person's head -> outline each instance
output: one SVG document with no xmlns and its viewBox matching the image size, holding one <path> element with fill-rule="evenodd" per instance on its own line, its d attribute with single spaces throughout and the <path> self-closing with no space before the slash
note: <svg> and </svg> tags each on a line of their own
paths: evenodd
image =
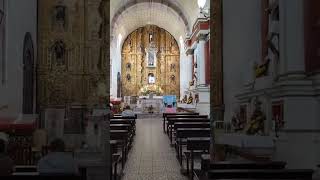
<svg viewBox="0 0 320 180">
<path fill-rule="evenodd" d="M 130 106 L 128 105 L 126 106 L 125 106 L 124 110 L 130 110 Z"/>
<path fill-rule="evenodd" d="M 63 152 L 65 149 L 65 144 L 63 140 L 58 138 L 56 140 L 55 138 L 52 142 L 51 140 L 50 146 L 50 150 L 53 152 Z"/>
<path fill-rule="evenodd" d="M 6 151 L 6 142 L 2 139 L 0 139 L 0 153 L 5 153 Z"/>
</svg>

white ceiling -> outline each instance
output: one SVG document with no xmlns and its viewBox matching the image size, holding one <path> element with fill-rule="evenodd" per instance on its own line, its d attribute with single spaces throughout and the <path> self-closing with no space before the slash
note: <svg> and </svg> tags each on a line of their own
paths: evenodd
<svg viewBox="0 0 320 180">
<path fill-rule="evenodd" d="M 168 2 L 151 0 L 149 2 L 145 0 L 111 0 L 110 5 L 110 23 L 115 19 L 115 23 L 111 30 L 112 37 L 117 37 L 119 33 L 123 36 L 123 40 L 132 32 L 136 29 L 145 25 L 150 24 L 156 25 L 160 27 L 165 29 L 175 37 L 179 43 L 180 36 L 185 37 L 186 33 L 191 33 L 187 31 L 192 28 L 193 24 L 197 18 L 199 13 L 199 9 L 197 4 L 197 0 L 168 0 L 177 7 L 178 7 L 180 12 L 178 12 L 172 8 L 167 5 Z M 122 12 L 119 16 L 115 16 L 119 11 Z M 133 5 L 128 6 L 131 2 Z M 185 17 L 186 22 L 182 19 Z M 207 0 L 207 4 L 209 4 L 209 0 Z M 187 22 L 188 28 L 186 25 Z M 180 15 L 177 13 L 181 13 Z"/>
</svg>

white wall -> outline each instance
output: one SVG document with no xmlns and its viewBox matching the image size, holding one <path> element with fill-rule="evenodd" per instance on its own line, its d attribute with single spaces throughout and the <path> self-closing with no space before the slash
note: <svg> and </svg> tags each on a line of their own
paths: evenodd
<svg viewBox="0 0 320 180">
<path fill-rule="evenodd" d="M 113 97 L 117 97 L 117 74 L 119 71 L 121 75 L 121 49 L 122 47 L 120 42 L 118 42 L 118 34 L 115 39 L 111 44 L 111 47 L 110 54 L 112 66 L 111 64 L 111 78 L 110 80 L 111 84 L 110 89 L 110 93 L 112 96 Z M 122 40 L 123 42 L 123 37 Z"/>
<path fill-rule="evenodd" d="M 223 0 L 223 60 L 224 92 L 225 114 L 225 121 L 230 121 L 233 113 L 233 106 L 236 101 L 235 95 L 243 90 L 243 85 L 248 81 L 252 67 L 253 61 L 260 61 L 261 33 L 260 21 L 261 13 L 260 15 L 261 5 L 260 0 L 243 0 L 239 1 L 233 0 Z"/>
<path fill-rule="evenodd" d="M 9 106 L 9 108 L 0 112 L 0 117 L 11 117 L 15 118 L 22 112 L 23 78 L 23 51 L 24 39 L 26 32 L 30 32 L 33 40 L 35 52 L 35 62 L 36 60 L 37 48 L 36 44 L 37 40 L 37 0 L 7 0 L 6 33 L 6 41 L 7 81 L 6 85 L 0 85 L 0 106 L 7 105 Z"/>
</svg>

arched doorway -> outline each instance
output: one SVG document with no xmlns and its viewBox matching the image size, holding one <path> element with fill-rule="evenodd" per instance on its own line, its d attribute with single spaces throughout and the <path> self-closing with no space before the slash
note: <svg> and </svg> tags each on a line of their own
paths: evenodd
<svg viewBox="0 0 320 180">
<path fill-rule="evenodd" d="M 28 32 L 27 32 L 24 39 L 23 60 L 23 114 L 33 114 L 34 112 L 34 62 L 34 50 L 32 38 L 30 33 Z"/>
</svg>

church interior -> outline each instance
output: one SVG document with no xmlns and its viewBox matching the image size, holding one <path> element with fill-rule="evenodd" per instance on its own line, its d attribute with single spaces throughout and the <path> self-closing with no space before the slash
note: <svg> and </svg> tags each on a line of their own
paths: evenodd
<svg viewBox="0 0 320 180">
<path fill-rule="evenodd" d="M 0 0 L 0 177 L 19 179 L 37 178 L 42 179 L 64 178 L 82 180 L 175 180 L 278 179 L 320 180 L 320 0 Z"/>
</svg>

